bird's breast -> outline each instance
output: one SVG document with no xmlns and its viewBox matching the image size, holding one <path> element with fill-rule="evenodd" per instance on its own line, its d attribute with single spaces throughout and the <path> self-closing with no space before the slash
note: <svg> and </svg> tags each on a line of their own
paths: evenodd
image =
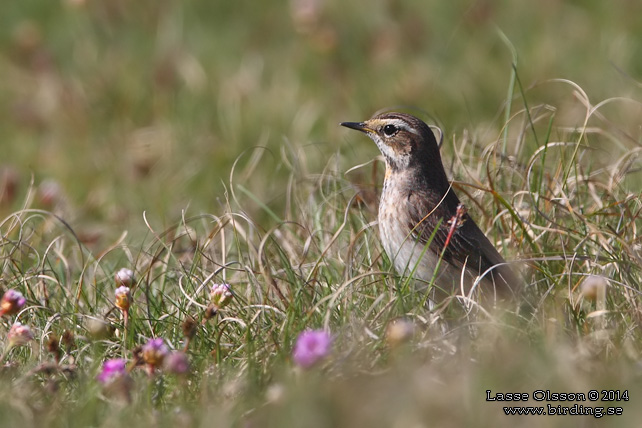
<svg viewBox="0 0 642 428">
<path fill-rule="evenodd" d="M 432 248 L 426 248 L 425 244 L 417 241 L 416 237 L 412 233 L 412 222 L 408 213 L 407 196 L 398 191 L 393 182 L 386 180 L 381 196 L 378 217 L 379 229 L 384 250 L 392 262 L 397 272 L 402 275 L 409 275 L 414 271 L 414 278 L 428 284 L 432 279 L 439 259 L 438 255 Z M 439 287 L 451 290 L 460 283 L 461 271 L 447 262 L 442 260 L 436 278 L 436 282 Z"/>
</svg>

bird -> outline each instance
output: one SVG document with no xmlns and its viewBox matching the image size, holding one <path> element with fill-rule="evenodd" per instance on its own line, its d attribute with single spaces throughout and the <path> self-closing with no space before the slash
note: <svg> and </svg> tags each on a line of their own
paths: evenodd
<svg viewBox="0 0 642 428">
<path fill-rule="evenodd" d="M 453 189 L 444 169 L 438 144 L 430 127 L 420 119 L 408 114 L 387 111 L 363 122 L 341 122 L 342 126 L 363 132 L 375 142 L 385 161 L 385 175 L 378 210 L 378 222 L 381 242 L 398 275 L 413 276 L 420 287 L 430 287 L 429 296 L 433 304 L 443 301 L 447 296 L 459 295 L 468 297 L 475 296 L 485 305 L 489 302 L 495 304 L 515 298 L 521 287 L 521 282 L 511 268 L 470 216 Z"/>
</svg>

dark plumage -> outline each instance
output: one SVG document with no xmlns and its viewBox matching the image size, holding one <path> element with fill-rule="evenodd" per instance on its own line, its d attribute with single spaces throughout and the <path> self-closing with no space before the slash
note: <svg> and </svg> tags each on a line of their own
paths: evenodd
<svg viewBox="0 0 642 428">
<path fill-rule="evenodd" d="M 483 275 L 475 291 L 479 293 L 484 301 L 504 299 L 517 292 L 521 283 L 502 257 L 464 209 L 457 217 L 457 210 L 460 203 L 448 180 L 442 163 L 438 145 L 430 128 L 422 121 L 410 115 L 399 113 L 384 113 L 364 122 L 343 122 L 343 126 L 364 132 L 376 143 L 385 158 L 386 174 L 380 202 L 378 219 L 381 237 L 384 248 L 400 274 L 414 272 L 414 278 L 427 284 L 433 277 L 439 257 L 443 254 L 441 264 L 435 277 L 435 284 L 439 291 L 432 297 L 437 300 L 453 293 L 469 292 L 478 276 Z M 425 247 L 434 231 L 434 236 L 429 245 Z"/>
</svg>

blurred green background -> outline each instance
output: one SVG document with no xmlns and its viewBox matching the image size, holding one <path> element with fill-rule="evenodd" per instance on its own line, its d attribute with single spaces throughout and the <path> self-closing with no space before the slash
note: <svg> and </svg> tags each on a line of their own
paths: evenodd
<svg viewBox="0 0 642 428">
<path fill-rule="evenodd" d="M 593 103 L 612 97 L 642 98 L 642 1 L 443 1 L 299 0 L 285 1 L 25 0 L 4 3 L 0 23 L 0 163 L 3 169 L 1 217 L 26 205 L 59 211 L 88 241 L 130 229 L 144 230 L 143 211 L 159 226 L 176 222 L 184 209 L 190 214 L 223 213 L 233 162 L 240 159 L 236 181 L 276 210 L 284 205 L 285 186 L 291 170 L 302 175 L 320 173 L 333 156 L 337 175 L 379 154 L 371 142 L 338 126 L 339 121 L 366 119 L 379 109 L 410 105 L 444 127 L 446 137 L 466 130 L 482 130 L 486 142 L 497 138 L 505 121 L 503 108 L 507 99 L 516 51 L 518 76 L 525 89 L 552 78 L 567 78 L 584 88 Z M 544 85 L 530 91 L 529 102 L 562 105 L 575 102 L 570 85 Z M 568 126 L 581 126 L 581 120 L 572 116 Z M 633 138 L 640 142 L 640 130 L 632 129 Z M 262 155 L 251 169 L 252 155 Z M 628 114 L 641 115 L 637 105 Z M 247 150 L 261 145 L 266 151 Z"/>
</svg>

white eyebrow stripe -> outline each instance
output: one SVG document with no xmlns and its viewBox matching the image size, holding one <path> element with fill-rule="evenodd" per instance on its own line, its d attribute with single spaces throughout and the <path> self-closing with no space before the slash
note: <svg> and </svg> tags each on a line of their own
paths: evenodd
<svg viewBox="0 0 642 428">
<path fill-rule="evenodd" d="M 387 119 L 386 122 L 390 124 L 395 125 L 397 128 L 402 129 L 413 134 L 418 135 L 418 134 L 417 130 L 413 128 L 406 122 L 400 119 Z"/>
</svg>

